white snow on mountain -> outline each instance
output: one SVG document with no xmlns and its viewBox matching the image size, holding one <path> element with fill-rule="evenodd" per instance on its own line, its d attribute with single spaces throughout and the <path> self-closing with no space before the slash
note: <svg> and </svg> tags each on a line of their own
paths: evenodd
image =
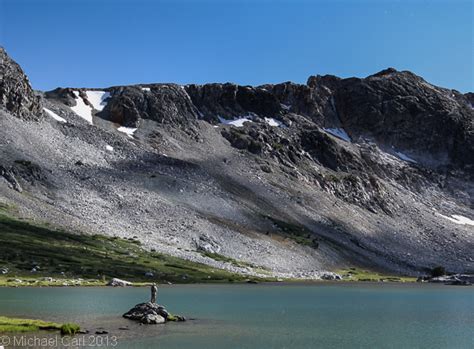
<svg viewBox="0 0 474 349">
<path fill-rule="evenodd" d="M 87 98 L 88 100 L 92 105 L 94 109 L 98 111 L 102 111 L 106 104 L 107 104 L 106 99 L 110 97 L 110 93 L 105 91 L 86 91 Z"/>
<path fill-rule="evenodd" d="M 469 225 L 474 226 L 474 220 L 472 220 L 469 218 L 459 215 L 451 215 L 451 217 L 446 216 L 441 214 L 438 215 L 457 224 L 464 225 Z"/>
<path fill-rule="evenodd" d="M 76 97 L 76 105 L 72 107 L 70 107 L 77 115 L 85 120 L 92 125 L 93 123 L 92 108 L 88 105 L 87 105 L 79 94 L 79 91 L 73 91 L 73 92 Z"/>
<path fill-rule="evenodd" d="M 273 127 L 279 127 L 283 124 L 281 122 L 273 118 L 269 118 L 265 117 L 265 122 L 269 125 Z"/>
<path fill-rule="evenodd" d="M 324 132 L 325 131 L 330 134 L 347 142 L 351 142 L 351 140 L 349 136 L 344 129 L 340 128 L 324 128 Z"/>
<path fill-rule="evenodd" d="M 48 115 L 54 119 L 59 122 L 66 123 L 67 121 L 63 118 L 58 115 L 52 111 L 46 108 L 43 108 L 43 109 Z"/>
<path fill-rule="evenodd" d="M 408 156 L 401 152 L 397 152 L 397 150 L 395 153 L 401 160 L 413 163 L 417 163 L 418 162 Z"/>
<path fill-rule="evenodd" d="M 137 128 L 133 128 L 121 126 L 122 127 L 117 128 L 118 131 L 126 134 L 131 138 L 133 138 L 133 136 Z"/>
<path fill-rule="evenodd" d="M 245 122 L 252 122 L 252 120 L 247 117 L 235 118 L 237 119 L 229 120 L 225 119 L 219 116 L 218 118 L 219 118 L 220 123 L 237 127 L 243 127 Z"/>
</svg>

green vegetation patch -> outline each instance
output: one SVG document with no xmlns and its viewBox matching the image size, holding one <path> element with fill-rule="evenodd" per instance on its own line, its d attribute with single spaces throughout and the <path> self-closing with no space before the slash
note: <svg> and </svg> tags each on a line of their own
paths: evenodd
<svg viewBox="0 0 474 349">
<path fill-rule="evenodd" d="M 319 242 L 317 238 L 313 236 L 311 232 L 303 226 L 297 224 L 291 223 L 284 221 L 268 216 L 265 217 L 270 220 L 271 220 L 273 224 L 277 226 L 279 230 L 281 235 L 294 241 L 299 244 L 311 247 L 315 249 L 319 247 Z"/>
<path fill-rule="evenodd" d="M 416 278 L 414 277 L 391 275 L 381 273 L 369 270 L 352 267 L 345 269 L 335 271 L 342 276 L 344 281 L 379 282 L 416 282 Z"/>
<path fill-rule="evenodd" d="M 80 329 L 79 325 L 73 324 L 61 324 L 53 322 L 47 322 L 42 320 L 24 319 L 12 318 L 0 316 L 0 333 L 15 332 L 26 332 L 42 330 L 59 330 L 61 334 L 70 335 L 76 334 Z"/>
<path fill-rule="evenodd" d="M 67 324 L 63 324 L 60 328 L 60 331 L 62 335 L 73 335 L 77 334 L 80 330 L 80 326 L 76 324 L 70 323 L 65 323 Z"/>
<path fill-rule="evenodd" d="M 217 253 L 203 252 L 202 251 L 202 255 L 208 257 L 217 261 L 225 262 L 233 264 L 235 266 L 244 268 L 245 267 L 255 268 L 264 269 L 263 267 L 259 267 L 251 263 L 250 263 L 243 261 L 236 260 L 230 257 L 225 256 Z"/>
<path fill-rule="evenodd" d="M 140 282 L 169 282 L 180 283 L 244 281 L 242 276 L 202 264 L 188 261 L 160 253 L 145 251 L 136 241 L 114 237 L 110 237 L 98 235 L 76 234 L 43 226 L 14 218 L 4 210 L 0 210 L 0 268 L 8 268 L 8 274 L 0 276 L 0 285 L 16 286 L 35 285 L 89 285 L 105 284 L 105 281 L 113 277 Z M 147 277 L 144 273 L 152 273 L 154 277 Z"/>
</svg>

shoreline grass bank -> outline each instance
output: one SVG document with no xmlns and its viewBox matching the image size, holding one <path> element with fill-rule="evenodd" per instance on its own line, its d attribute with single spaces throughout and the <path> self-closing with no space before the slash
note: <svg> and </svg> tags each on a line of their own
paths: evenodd
<svg viewBox="0 0 474 349">
<path fill-rule="evenodd" d="M 10 317 L 0 316 L 0 333 L 15 333 L 32 332 L 42 330 L 55 331 L 59 331 L 63 335 L 74 335 L 80 331 L 80 326 L 76 324 L 70 323 L 61 324 L 59 323 L 33 319 L 12 318 Z"/>
</svg>

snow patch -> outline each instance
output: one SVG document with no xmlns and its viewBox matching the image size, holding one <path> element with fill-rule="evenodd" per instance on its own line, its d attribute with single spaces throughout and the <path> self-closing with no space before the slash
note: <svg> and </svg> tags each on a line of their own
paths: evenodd
<svg viewBox="0 0 474 349">
<path fill-rule="evenodd" d="M 142 89 L 142 91 L 150 92 L 152 90 L 148 87 L 144 87 L 140 89 Z"/>
<path fill-rule="evenodd" d="M 109 145 L 106 145 L 106 150 L 111 152 L 115 149 L 111 146 Z"/>
<path fill-rule="evenodd" d="M 137 129 L 138 128 L 131 128 L 122 126 L 116 129 L 119 130 L 117 131 L 124 133 L 128 135 L 128 137 L 133 138 L 134 134 Z"/>
<path fill-rule="evenodd" d="M 58 115 L 52 111 L 46 108 L 43 108 L 43 109 L 48 115 L 54 119 L 59 122 L 66 123 L 68 122 L 63 118 Z"/>
<path fill-rule="evenodd" d="M 225 119 L 219 116 L 218 115 L 219 121 L 220 123 L 237 127 L 243 127 L 245 122 L 252 122 L 252 120 L 247 117 L 235 118 L 237 119 L 229 120 Z"/>
<path fill-rule="evenodd" d="M 446 216 L 441 214 L 438 215 L 453 222 L 457 224 L 465 225 L 469 225 L 474 226 L 474 220 L 472 220 L 466 217 L 459 215 L 451 215 L 451 217 Z"/>
<path fill-rule="evenodd" d="M 110 93 L 105 91 L 86 91 L 87 98 L 88 100 L 92 105 L 94 109 L 101 112 L 106 105 L 107 104 L 106 99 L 110 97 Z"/>
<path fill-rule="evenodd" d="M 288 111 L 289 110 L 291 109 L 291 105 L 288 105 L 280 103 L 281 108 Z"/>
<path fill-rule="evenodd" d="M 413 163 L 417 163 L 417 161 L 416 161 L 403 153 L 395 151 L 395 153 L 401 160 Z"/>
<path fill-rule="evenodd" d="M 324 128 L 323 130 L 330 134 L 347 142 L 351 142 L 351 139 L 344 129 L 340 128 Z"/>
<path fill-rule="evenodd" d="M 76 99 L 76 105 L 72 107 L 70 107 L 76 114 L 88 122 L 88 123 L 93 124 L 92 108 L 88 105 L 87 105 L 79 94 L 79 91 L 73 91 L 74 95 L 76 96 L 75 101 Z"/>
<path fill-rule="evenodd" d="M 280 127 L 282 124 L 283 123 L 273 118 L 269 118 L 265 117 L 265 122 L 269 125 L 273 127 Z"/>
</svg>

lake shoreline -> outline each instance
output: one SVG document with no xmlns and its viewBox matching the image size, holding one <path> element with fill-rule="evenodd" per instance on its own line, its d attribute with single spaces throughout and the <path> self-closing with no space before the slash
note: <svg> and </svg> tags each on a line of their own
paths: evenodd
<svg viewBox="0 0 474 349">
<path fill-rule="evenodd" d="M 282 281 L 271 281 L 254 283 L 240 282 L 196 283 L 157 284 L 161 289 L 162 287 L 171 288 L 174 286 L 217 286 L 232 286 L 253 285 L 257 286 L 261 285 L 272 286 L 313 286 L 338 285 L 342 286 L 359 285 L 395 285 L 399 284 L 408 285 L 406 284 L 423 286 L 432 285 L 445 285 L 441 283 L 420 282 L 412 281 L 370 281 L 342 280 L 338 281 L 330 280 L 286 280 Z M 116 286 L 118 287 L 109 286 L 105 283 L 97 284 L 75 285 L 39 285 L 26 283 L 21 285 L 0 285 L 0 288 L 75 288 L 73 289 L 82 288 L 108 288 L 112 289 L 119 288 L 146 288 L 150 286 L 151 282 L 149 283 L 139 283 L 126 286 Z"/>
<path fill-rule="evenodd" d="M 326 281 L 322 282 L 288 282 L 249 284 L 179 284 L 159 286 L 157 302 L 164 305 L 174 313 L 181 314 L 191 321 L 151 325 L 141 325 L 122 316 L 131 306 L 149 300 L 149 290 L 143 287 L 33 288 L 0 288 L 0 305 L 6 317 L 47 319 L 60 323 L 70 322 L 77 323 L 85 333 L 76 335 L 77 339 L 107 340 L 115 339 L 121 349 L 147 348 L 160 346 L 169 349 L 191 348 L 202 349 L 213 347 L 236 347 L 248 349 L 289 347 L 297 349 L 313 347 L 316 342 L 320 348 L 387 347 L 439 347 L 439 343 L 449 343 L 454 347 L 466 348 L 471 331 L 470 322 L 465 319 L 472 319 L 472 290 L 461 287 L 447 287 L 441 284 Z M 44 332 L 28 335 L 11 335 L 19 337 L 61 338 L 56 333 Z M 443 331 L 447 326 L 453 330 Z"/>
</svg>

